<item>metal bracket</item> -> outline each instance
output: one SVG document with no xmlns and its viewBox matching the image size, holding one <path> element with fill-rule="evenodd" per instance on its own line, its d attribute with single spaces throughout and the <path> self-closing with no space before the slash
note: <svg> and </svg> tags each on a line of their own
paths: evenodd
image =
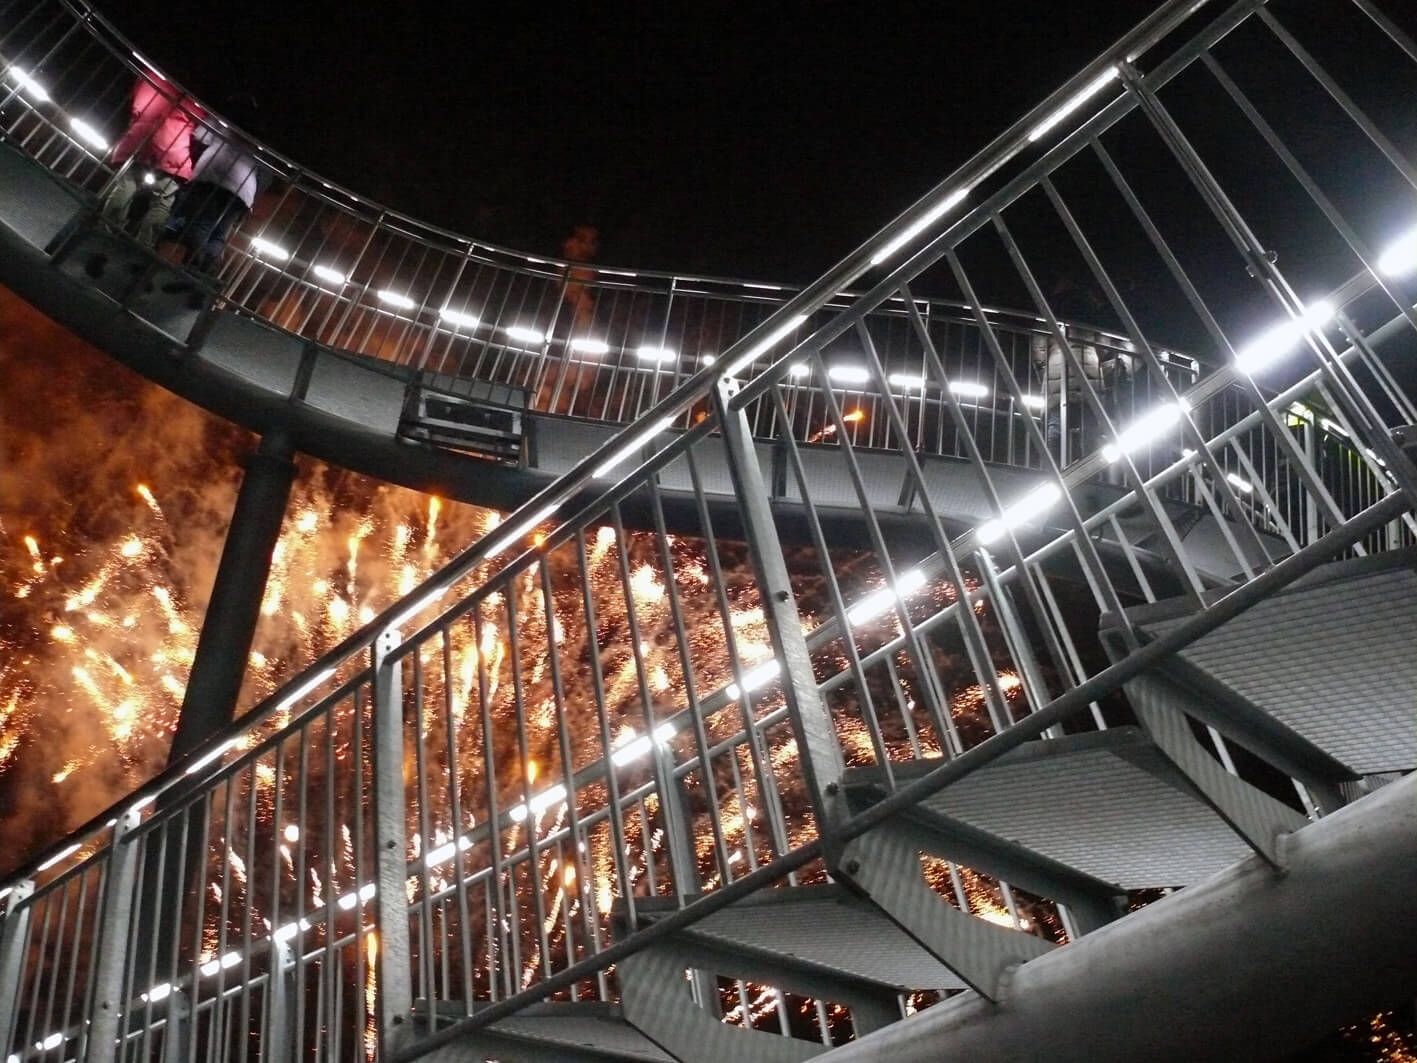
<svg viewBox="0 0 1417 1063">
<path fill-rule="evenodd" d="M 869 898 L 894 922 L 984 998 L 998 1001 L 1002 978 L 1008 969 L 1052 950 L 1055 946 L 1040 938 L 981 920 L 953 907 L 926 884 L 919 864 L 918 849 L 907 832 L 888 822 L 847 844 L 846 858 L 832 874 Z"/>
<path fill-rule="evenodd" d="M 825 1051 L 827 1046 L 769 1033 L 727 1025 L 695 1005 L 684 973 L 692 965 L 671 946 L 655 942 L 624 958 L 617 966 L 625 1019 L 682 1063 L 722 1063 L 725 1059 L 748 1063 L 800 1063 Z"/>
<path fill-rule="evenodd" d="M 1233 828 L 1255 852 L 1277 869 L 1284 867 L 1279 842 L 1281 837 L 1308 824 L 1304 816 L 1229 773 L 1202 748 L 1190 731 L 1184 709 L 1184 696 L 1167 679 L 1154 675 L 1143 675 L 1127 683 L 1124 688 L 1140 722 L 1158 748 L 1212 808 Z"/>
</svg>

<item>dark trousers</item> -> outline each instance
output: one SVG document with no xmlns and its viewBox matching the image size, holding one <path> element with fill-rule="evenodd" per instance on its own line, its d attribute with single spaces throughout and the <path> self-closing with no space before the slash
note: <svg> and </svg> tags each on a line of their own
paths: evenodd
<svg viewBox="0 0 1417 1063">
<path fill-rule="evenodd" d="M 1083 396 L 1069 394 L 1067 408 L 1068 446 L 1065 463 L 1070 464 L 1086 454 L 1100 442 L 1097 417 Z M 1062 460 L 1062 448 L 1063 426 L 1061 405 L 1050 405 L 1048 409 L 1045 436 L 1050 451 L 1056 459 Z"/>
<path fill-rule="evenodd" d="M 201 271 L 211 271 L 217 263 L 229 237 L 249 213 L 249 209 L 239 197 L 224 188 L 196 180 L 183 188 L 178 196 L 164 235 L 187 250 L 185 262 L 188 266 Z"/>
</svg>

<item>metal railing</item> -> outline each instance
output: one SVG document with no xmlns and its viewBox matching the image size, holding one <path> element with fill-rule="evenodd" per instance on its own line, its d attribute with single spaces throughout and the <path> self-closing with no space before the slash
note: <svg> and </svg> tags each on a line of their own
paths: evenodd
<svg viewBox="0 0 1417 1063">
<path fill-rule="evenodd" d="M 191 111 L 191 126 L 249 147 L 260 192 L 209 268 L 225 304 L 310 340 L 454 378 L 473 378 L 523 388 L 538 411 L 622 423 L 632 422 L 761 323 L 798 290 L 792 286 L 621 269 L 528 256 L 450 233 L 364 200 L 242 134 L 157 73 L 96 11 L 64 0 L 44 0 L 0 28 L 0 60 L 7 68 L 0 133 L 59 176 L 91 192 L 99 204 L 136 170 L 161 177 L 141 146 L 131 158 L 114 158 L 141 89 L 144 112 Z M 970 312 L 957 301 L 920 296 L 917 301 L 939 350 L 949 352 L 953 385 L 974 404 L 977 419 L 992 426 L 991 460 L 1037 465 L 1037 457 L 1019 449 L 1026 417 L 1069 418 L 1067 403 L 1048 404 L 1042 367 L 1031 364 L 1031 345 L 1045 334 L 1037 315 L 991 308 L 991 320 L 1009 335 L 1015 376 L 1033 379 L 1023 406 L 1001 393 Z M 920 353 L 912 348 L 904 303 L 892 302 L 873 311 L 870 327 L 896 378 L 890 391 L 911 401 L 914 443 L 927 452 L 958 456 L 942 398 L 918 382 L 926 375 Z M 834 384 L 859 415 L 846 425 L 851 441 L 868 447 L 887 444 L 880 395 L 859 386 L 859 352 L 850 343 L 829 354 L 827 374 L 798 374 L 800 438 L 829 441 L 820 393 Z M 1149 379 L 1130 372 L 1136 354 L 1124 338 L 1092 328 L 1106 373 L 1110 403 L 1119 410 L 1150 405 Z M 1168 370 L 1178 387 L 1194 382 L 1202 363 L 1175 352 Z M 172 229 L 162 243 L 181 255 L 185 230 Z M 823 315 L 855 298 L 845 291 L 822 307 Z M 1066 395 L 1076 391 L 1070 367 L 1064 366 Z M 147 143 L 168 134 L 155 124 Z"/>
<path fill-rule="evenodd" d="M 438 574 L 241 721 L 200 759 L 167 773 L 9 883 L 0 944 L 0 1048 L 22 1059 L 145 1058 L 165 1043 L 212 1058 L 405 1057 L 541 999 L 615 999 L 615 963 L 651 940 L 762 887 L 821 879 L 840 846 L 1024 741 L 1130 720 L 1124 682 L 1326 560 L 1413 544 L 1415 470 L 1390 437 L 1415 411 L 1388 361 L 1411 340 L 1417 247 L 1375 256 L 1386 235 L 1341 212 L 1231 79 L 1247 49 L 1276 46 L 1292 57 L 1295 81 L 1316 83 L 1373 151 L 1344 164 L 1413 181 L 1410 165 L 1265 4 L 1240 2 L 1199 26 L 1191 2 L 1168 4 L 822 279 L 791 297 L 650 406 L 639 419 Z M 991 462 L 997 427 L 970 406 L 915 288 L 946 272 L 966 296 L 981 378 L 1020 409 L 1033 391 L 1010 325 L 980 307 L 975 261 L 1005 261 L 1074 375 L 1085 414 L 1077 459 L 1060 464 L 1037 418 L 1011 425 L 1037 472 L 1025 480 Z M 1070 256 L 1118 319 L 1151 405 L 1121 409 L 1101 393 L 1038 281 L 1040 254 Z M 1296 177 L 1313 210 L 1304 245 L 1336 233 L 1345 249 L 1323 287 L 1302 299 L 1268 251 L 1297 221 L 1236 206 L 1274 172 Z M 1130 292 L 1139 272 L 1167 280 L 1225 358 L 1212 374 L 1178 381 Z M 1061 942 L 1075 932 L 1066 907 L 949 865 L 939 887 L 962 908 Z M 1203 145 L 1219 121 L 1214 110 L 1187 112 L 1204 77 L 1237 104 L 1232 129 L 1256 131 L 1262 151 L 1222 182 Z M 856 350 L 877 436 L 858 438 L 843 394 L 822 388 L 804 416 L 798 364 L 822 380 L 841 344 Z M 781 454 L 808 546 L 784 549 L 764 486 L 765 439 Z M 1149 643 L 1126 617 L 1132 604 L 1186 599 L 1191 618 Z M 887 796 L 865 812 L 845 808 L 838 784 L 850 764 L 880 767 Z M 729 1019 L 794 1032 L 785 1003 L 742 987 Z M 1392 65 L 1410 74 L 1417 51 L 1369 0 L 1354 3 L 1354 23 L 1400 45 Z M 1216 237 L 1206 269 L 1235 281 L 1223 298 L 1205 296 L 1191 241 L 1199 231 Z M 1208 517 L 1226 576 L 1198 568 L 1187 538 Z M 908 363 L 934 385 L 935 421 L 890 378 Z M 925 473 L 928 457 L 960 452 L 967 475 L 943 495 Z M 1163 215 L 1146 198 L 1164 175 L 1195 194 Z M 1311 778 L 1278 795 L 1315 816 L 1328 807 Z M 646 926 L 635 916 L 643 897 L 674 898 L 681 910 Z M 1214 730 L 1210 755 L 1232 774 L 1250 770 Z M 1098 638 L 1099 616 L 1110 616 L 1124 647 L 1110 658 Z M 1119 259 L 1110 235 L 1127 227 L 1146 257 Z M 626 533 L 628 506 L 648 512 L 653 533 Z M 888 359 L 876 331 L 884 314 L 900 329 Z M 739 504 L 731 523 L 708 506 L 725 489 Z M 989 516 L 958 527 L 966 490 Z M 805 422 L 840 445 L 810 447 Z M 916 504 L 907 519 L 896 513 L 902 484 Z M 679 518 L 671 537 L 663 514 L 672 491 Z M 813 1030 L 826 1039 L 832 1022 L 818 1007 Z"/>
</svg>

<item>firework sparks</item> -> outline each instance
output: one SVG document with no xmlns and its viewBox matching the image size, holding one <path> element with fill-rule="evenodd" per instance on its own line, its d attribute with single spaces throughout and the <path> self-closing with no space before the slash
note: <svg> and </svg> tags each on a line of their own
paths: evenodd
<svg viewBox="0 0 1417 1063">
<path fill-rule="evenodd" d="M 536 564 L 508 576 L 467 615 L 409 657 L 404 674 L 421 673 L 420 713 L 409 700 L 408 723 L 434 753 L 403 765 L 418 816 L 410 819 L 409 856 L 424 867 L 404 885 L 411 903 L 488 867 L 498 853 L 462 833 L 500 807 L 504 908 L 474 915 L 479 970 L 513 985 L 550 965 L 588 954 L 621 898 L 706 888 L 757 866 L 815 833 L 804 796 L 796 791 L 798 749 L 786 725 L 764 731 L 761 769 L 741 742 L 715 760 L 693 786 L 689 881 L 680 881 L 659 793 L 647 792 L 660 756 L 680 763 L 695 754 L 694 741 L 655 726 L 687 705 L 690 682 L 702 696 L 735 681 L 727 648 L 730 634 L 748 693 L 703 721 L 709 746 L 734 740 L 746 723 L 782 706 L 774 679 L 747 679 L 774 664 L 764 614 L 742 546 L 720 543 L 715 558 L 701 539 L 618 533 L 607 524 L 588 528 L 584 570 L 571 543 L 546 554 L 547 596 Z M 52 787 L 102 764 L 129 790 L 161 765 L 182 695 L 220 538 L 197 551 L 176 536 L 201 523 L 222 528 L 233 498 L 229 483 L 201 499 L 143 470 L 130 470 L 104 527 L 71 526 L 58 516 L 13 542 L 0 538 L 4 583 L 24 605 L 0 632 L 10 659 L 0 666 L 9 700 L 0 706 L 0 774 L 6 771 L 39 703 L 71 718 L 73 739 L 44 769 Z M 272 564 L 241 705 L 261 700 L 501 521 L 499 515 L 314 469 L 298 478 Z M 328 762 L 343 782 L 353 766 L 367 768 L 355 703 L 347 700 L 287 745 L 284 762 L 262 755 L 232 785 L 251 787 L 251 823 L 213 823 L 212 864 L 230 867 L 226 916 L 285 913 L 273 937 L 332 933 L 315 911 L 355 913 L 369 886 L 368 819 L 355 829 L 361 795 L 342 789 L 327 813 L 318 800 Z M 611 792 L 605 781 L 579 788 L 572 775 L 606 755 L 638 794 L 614 830 L 603 813 Z M 906 739 L 888 735 L 884 755 L 905 758 L 938 752 L 943 740 L 921 719 Z M 377 936 L 365 933 L 366 1052 L 372 1059 Z M 211 963 L 232 933 L 213 916 L 203 931 L 203 962 Z M 236 748 L 250 751 L 294 717 L 285 706 Z M 939 608 L 956 590 L 938 581 L 911 597 L 912 608 Z M 982 878 L 967 896 L 980 913 L 1007 913 Z M 848 601 L 882 581 L 864 568 L 841 579 Z M 853 762 L 878 756 L 856 710 Z M 862 639 L 891 639 L 901 625 L 892 609 Z M 821 652 L 821 667 L 840 668 L 845 658 L 837 646 Z M 808 623 L 827 606 L 808 594 L 801 604 Z M 761 996 L 745 1012 L 747 1022 L 781 998 Z M 966 717 L 982 709 L 962 694 L 951 708 Z M 711 572 L 726 571 L 723 616 Z M 916 675 L 901 664 L 898 688 L 908 696 Z M 306 750 L 317 755 L 294 777 L 290 766 Z M 584 594 L 595 603 L 595 626 L 587 625 Z M 603 675 L 603 689 L 591 689 L 590 664 Z M 723 848 L 714 840 L 708 817 L 718 818 Z M 816 561 L 805 554 L 794 562 L 803 573 Z M 449 794 L 463 801 L 454 820 Z M 248 869 L 237 851 L 255 853 Z"/>
</svg>

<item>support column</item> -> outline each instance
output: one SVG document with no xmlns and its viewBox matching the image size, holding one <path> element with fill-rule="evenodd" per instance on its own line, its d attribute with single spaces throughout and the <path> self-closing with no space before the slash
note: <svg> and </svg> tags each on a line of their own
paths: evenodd
<svg viewBox="0 0 1417 1063">
<path fill-rule="evenodd" d="M 404 765 L 404 727 L 401 659 L 388 660 L 403 642 L 399 631 L 387 628 L 376 638 L 373 649 L 372 757 L 375 847 L 374 857 L 377 891 L 373 905 L 378 942 L 375 962 L 378 1059 L 389 1060 L 409 1037 L 412 1000 L 409 908 L 405 890 L 407 875 L 407 852 Z"/>
<path fill-rule="evenodd" d="M 198 643 L 168 761 L 175 764 L 231 722 L 244 674 L 275 547 L 296 470 L 291 445 L 282 431 L 270 431 L 262 439 L 257 452 L 248 459 Z"/>
<path fill-rule="evenodd" d="M 771 508 L 769 497 L 745 412 L 733 408 L 731 400 L 738 388 L 734 381 L 723 379 L 715 392 L 715 401 L 743 527 L 760 592 L 766 625 L 781 668 L 780 680 L 818 828 L 829 846 L 835 826 L 848 816 L 840 783 L 845 768 L 833 721 L 818 689 Z"/>
</svg>

